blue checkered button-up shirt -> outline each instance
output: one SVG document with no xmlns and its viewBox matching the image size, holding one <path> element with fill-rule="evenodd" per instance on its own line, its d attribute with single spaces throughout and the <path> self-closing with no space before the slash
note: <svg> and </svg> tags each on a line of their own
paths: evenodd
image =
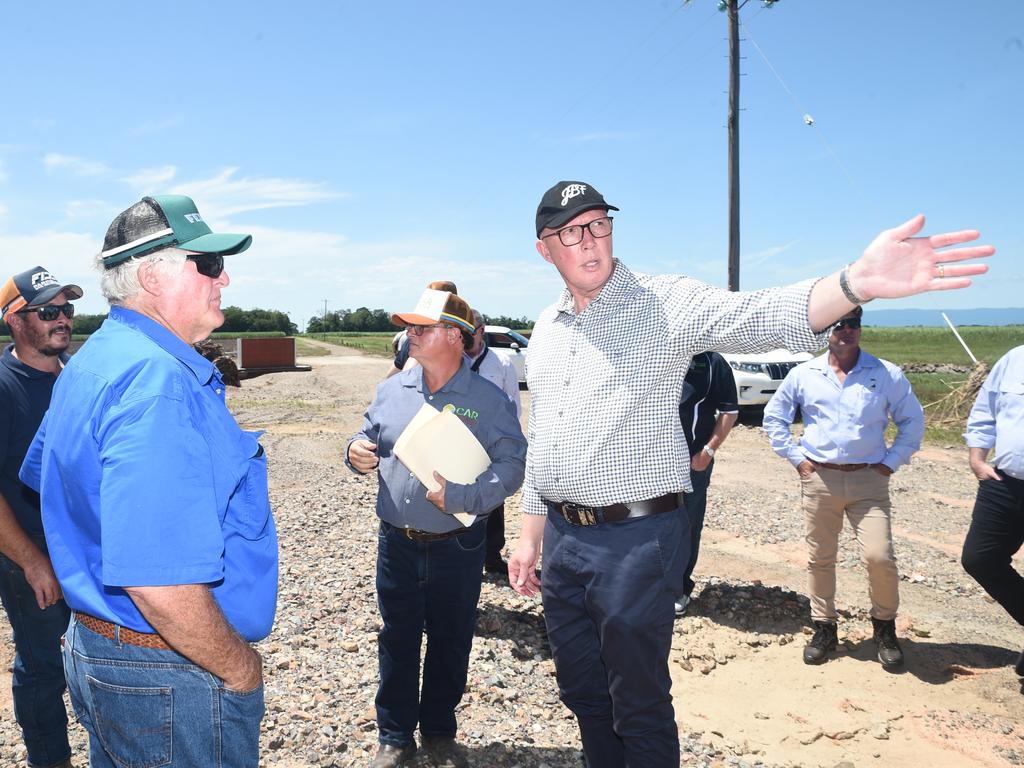
<svg viewBox="0 0 1024 768">
<path fill-rule="evenodd" d="M 690 489 L 689 457 L 677 410 L 684 379 L 692 355 L 707 350 L 750 352 L 782 347 L 792 350 L 816 350 L 824 344 L 828 334 L 811 332 L 808 321 L 808 297 L 816 279 L 788 287 L 741 293 L 729 292 L 680 275 L 648 276 L 635 274 L 617 260 L 615 270 L 599 295 L 577 314 L 567 289 L 558 302 L 542 312 L 532 333 L 526 372 L 531 396 L 528 455 L 523 493 L 523 512 L 545 515 L 544 499 L 598 506 L 636 501 Z"/>
</svg>

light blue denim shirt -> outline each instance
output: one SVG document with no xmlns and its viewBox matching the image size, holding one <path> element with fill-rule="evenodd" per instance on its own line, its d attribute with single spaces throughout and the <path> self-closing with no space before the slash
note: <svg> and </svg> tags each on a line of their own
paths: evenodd
<svg viewBox="0 0 1024 768">
<path fill-rule="evenodd" d="M 462 527 L 451 513 L 464 512 L 481 515 L 496 508 L 522 484 L 525 466 L 526 444 L 513 404 L 501 389 L 470 370 L 469 362 L 463 359 L 460 369 L 439 391 L 430 392 L 423 381 L 423 367 L 416 366 L 381 382 L 373 402 L 365 414 L 362 429 L 348 441 L 344 453 L 348 467 L 348 445 L 360 438 L 377 444 L 379 488 L 375 510 L 381 519 L 397 527 L 440 533 Z M 447 483 L 445 493 L 446 512 L 442 512 L 426 499 L 426 489 L 393 453 L 394 443 L 425 402 L 438 410 L 452 409 L 479 441 L 491 459 L 491 466 L 471 484 Z"/>
<path fill-rule="evenodd" d="M 968 418 L 967 427 L 964 437 L 969 448 L 995 448 L 995 453 L 990 459 L 991 464 L 1014 478 L 1024 480 L 1024 346 L 1018 346 L 1008 352 L 995 364 L 980 390 Z"/>
<path fill-rule="evenodd" d="M 856 364 L 842 384 L 828 363 L 828 353 L 800 365 L 792 370 L 765 408 L 763 426 L 770 439 L 773 450 L 796 466 L 805 459 L 823 463 L 883 463 L 894 471 L 909 462 L 914 452 L 918 450 L 924 431 L 923 409 L 914 395 L 909 382 L 897 366 L 868 354 L 862 349 Z M 798 407 L 802 415 L 804 430 L 798 445 L 789 430 Z M 884 435 L 890 417 L 899 429 L 892 445 L 887 447 Z"/>
</svg>

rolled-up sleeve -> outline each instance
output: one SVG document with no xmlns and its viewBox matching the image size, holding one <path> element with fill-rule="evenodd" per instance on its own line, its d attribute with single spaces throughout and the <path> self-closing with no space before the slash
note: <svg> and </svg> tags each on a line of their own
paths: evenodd
<svg viewBox="0 0 1024 768">
<path fill-rule="evenodd" d="M 762 425 L 769 438 L 772 449 L 780 456 L 786 459 L 795 466 L 799 465 L 806 457 L 801 448 L 794 440 L 790 430 L 797 409 L 796 392 L 796 376 L 790 373 L 765 407 Z"/>
<path fill-rule="evenodd" d="M 523 484 L 527 446 L 516 415 L 514 403 L 504 397 L 493 422 L 487 425 L 476 435 L 485 449 L 491 461 L 490 466 L 471 484 L 447 483 L 445 493 L 445 511 L 451 513 L 484 514 L 498 507 Z"/>
<path fill-rule="evenodd" d="M 997 439 L 996 417 L 997 411 L 997 403 L 1006 356 L 997 362 L 981 387 L 968 417 L 966 429 L 964 436 L 968 448 L 976 448 L 989 449 L 995 447 Z"/>
<path fill-rule="evenodd" d="M 910 383 L 901 371 L 892 371 L 889 399 L 891 417 L 897 428 L 897 433 L 892 444 L 883 460 L 884 464 L 894 471 L 904 465 L 909 464 L 914 453 L 919 450 L 925 429 L 924 412 L 912 389 Z"/>
</svg>

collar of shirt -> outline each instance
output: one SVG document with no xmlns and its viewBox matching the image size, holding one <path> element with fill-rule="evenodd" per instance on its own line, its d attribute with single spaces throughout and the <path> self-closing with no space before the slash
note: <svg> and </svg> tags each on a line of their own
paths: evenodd
<svg viewBox="0 0 1024 768">
<path fill-rule="evenodd" d="M 221 379 L 219 371 L 213 363 L 196 352 L 194 348 L 175 335 L 167 328 L 141 313 L 119 306 L 113 306 L 110 311 L 108 319 L 140 332 L 177 359 L 193 373 L 200 384 L 207 385 L 214 376 L 220 381 Z"/>
<path fill-rule="evenodd" d="M 816 369 L 839 386 L 843 386 L 839 381 L 838 377 L 829 362 L 829 353 L 827 350 L 824 354 L 807 362 L 806 365 L 810 368 Z M 878 359 L 861 348 L 857 362 L 854 366 L 847 374 L 848 377 L 867 369 L 878 367 L 880 363 Z"/>
<path fill-rule="evenodd" d="M 639 283 L 635 275 L 617 259 L 613 259 L 614 265 L 612 274 L 597 296 L 587 306 L 603 303 L 613 305 L 628 299 L 639 287 Z M 569 290 L 565 287 L 555 306 L 558 312 L 572 315 L 576 314 L 573 297 Z"/>
<path fill-rule="evenodd" d="M 429 392 L 425 385 L 422 366 L 416 366 L 408 371 L 404 371 L 401 380 L 402 385 L 406 387 L 415 388 L 418 392 L 435 395 L 441 393 L 465 394 L 469 389 L 470 384 L 469 379 L 471 373 L 470 364 L 463 354 L 459 368 L 451 378 L 436 392 Z"/>
<path fill-rule="evenodd" d="M 54 378 L 54 374 L 40 370 L 28 365 L 13 355 L 14 349 L 14 344 L 9 344 L 4 350 L 0 362 L 16 374 L 31 379 Z M 60 356 L 62 364 L 66 364 L 68 357 L 65 353 Z"/>
</svg>

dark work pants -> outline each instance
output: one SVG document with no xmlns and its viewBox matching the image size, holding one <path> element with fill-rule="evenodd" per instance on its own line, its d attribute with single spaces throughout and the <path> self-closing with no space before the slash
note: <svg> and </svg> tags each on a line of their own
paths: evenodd
<svg viewBox="0 0 1024 768">
<path fill-rule="evenodd" d="M 58 765 L 71 755 L 67 732 L 67 716 L 63 696 L 66 687 L 60 641 L 70 622 L 70 611 L 63 599 L 40 611 L 33 590 L 20 567 L 0 554 L 0 596 L 11 625 L 15 648 L 15 656 L 12 671 L 12 688 L 15 717 L 21 728 L 29 765 L 44 767 Z M 42 537 L 32 538 L 45 554 L 46 546 Z"/>
<path fill-rule="evenodd" d="M 1019 624 L 1024 625 L 1024 578 L 1012 567 L 1011 559 L 1024 542 L 1024 482 L 1000 472 L 1001 481 L 985 480 L 980 482 L 970 528 L 963 546 L 962 563 L 964 568 Z"/>
<path fill-rule="evenodd" d="M 504 503 L 491 512 L 487 520 L 486 554 L 485 562 L 496 564 L 502 560 L 502 551 L 505 545 L 505 528 Z"/>
<path fill-rule="evenodd" d="M 689 519 L 689 558 L 684 574 L 684 595 L 690 596 L 695 586 L 692 576 L 698 556 L 707 503 L 707 493 L 714 465 L 713 458 L 704 471 L 690 470 L 690 477 L 694 492 L 682 494 L 686 515 Z"/>
<path fill-rule="evenodd" d="M 423 737 L 455 737 L 457 726 L 455 712 L 464 692 L 482 579 L 486 524 L 480 520 L 462 535 L 436 542 L 412 542 L 399 529 L 382 522 L 379 529 L 376 585 L 383 626 L 378 638 L 380 682 L 375 700 L 380 743 L 398 746 L 412 745 L 417 724 Z M 425 631 L 427 639 L 420 690 L 420 645 Z"/>
<path fill-rule="evenodd" d="M 549 512 L 543 544 L 542 597 L 561 700 L 576 715 L 589 768 L 674 768 L 679 765 L 678 732 L 674 717 L 668 661 L 673 628 L 675 598 L 682 592 L 684 571 L 689 550 L 688 529 L 682 509 L 634 520 L 590 526 L 573 526 L 556 512 Z"/>
</svg>

